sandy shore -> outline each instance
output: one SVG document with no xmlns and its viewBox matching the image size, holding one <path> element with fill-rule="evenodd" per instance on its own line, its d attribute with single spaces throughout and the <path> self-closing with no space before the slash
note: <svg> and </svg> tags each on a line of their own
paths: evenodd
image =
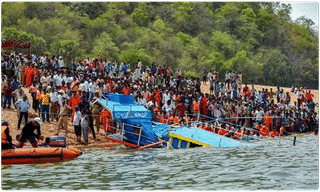
<svg viewBox="0 0 320 192">
<path fill-rule="evenodd" d="M 67 142 L 69 146 L 80 148 L 80 149 L 93 147 L 98 148 L 110 148 L 120 145 L 106 140 L 104 135 L 102 126 L 101 125 L 100 132 L 101 133 L 96 133 L 96 140 L 94 140 L 91 132 L 89 132 L 89 145 L 85 146 L 86 145 L 79 144 L 77 143 L 75 134 L 74 133 L 74 129 L 70 119 L 69 120 L 68 125 L 68 129 Z M 1 112 L 1 117 L 2 121 L 5 120 L 9 122 L 10 124 L 10 134 L 12 137 L 15 142 L 16 135 L 20 134 L 22 128 L 23 128 L 24 124 L 21 124 L 21 128 L 19 131 L 17 128 L 18 119 L 17 110 L 11 104 L 11 109 L 2 109 Z M 56 121 L 52 121 L 49 123 L 46 122 L 41 124 L 41 133 L 44 137 L 48 137 L 53 136 L 56 134 L 57 130 L 57 123 Z M 30 114 L 28 120 L 34 119 L 32 118 L 39 115 L 36 114 L 33 109 L 30 109 L 29 114 Z M 28 89 L 27 88 L 23 88 L 23 89 L 27 95 L 29 100 L 32 101 L 31 95 L 28 93 Z M 60 130 L 60 136 L 67 136 L 64 134 L 66 134 L 65 130 Z M 27 145 L 31 145 L 28 142 Z"/>
</svg>

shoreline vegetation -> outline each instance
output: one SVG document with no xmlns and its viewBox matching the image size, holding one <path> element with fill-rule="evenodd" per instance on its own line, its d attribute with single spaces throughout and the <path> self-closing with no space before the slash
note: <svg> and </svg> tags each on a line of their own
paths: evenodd
<svg viewBox="0 0 320 192">
<path fill-rule="evenodd" d="M 148 66 L 153 62 L 157 65 L 170 66 L 174 71 L 179 68 L 183 71 L 185 77 L 201 77 L 211 71 L 218 70 L 220 74 L 224 74 L 228 71 L 237 71 L 243 73 L 243 83 L 273 85 L 284 87 L 292 86 L 318 89 L 319 65 L 319 32 L 313 21 L 303 16 L 293 21 L 290 16 L 292 9 L 290 3 L 270 2 L 2 2 L 2 39 L 8 41 L 12 40 L 30 45 L 30 49 L 17 48 L 15 52 L 33 52 L 37 55 L 42 54 L 62 56 L 66 65 L 71 68 L 72 58 L 76 63 L 79 59 L 88 58 L 95 58 L 112 62 L 116 60 L 134 65 L 139 58 L 143 67 Z M 12 47 L 6 49 L 12 51 Z"/>
</svg>

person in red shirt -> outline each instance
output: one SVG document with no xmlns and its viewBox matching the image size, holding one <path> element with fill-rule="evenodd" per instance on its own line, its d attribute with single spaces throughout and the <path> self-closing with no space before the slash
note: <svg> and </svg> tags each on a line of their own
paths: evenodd
<svg viewBox="0 0 320 192">
<path fill-rule="evenodd" d="M 159 110 L 161 106 L 161 96 L 160 92 L 157 85 L 156 87 L 155 85 L 155 91 L 154 96 L 157 103 Z"/>
<path fill-rule="evenodd" d="M 225 136 L 228 132 L 226 129 L 225 125 L 221 125 L 221 127 L 219 131 L 218 132 L 219 135 Z"/>
<path fill-rule="evenodd" d="M 312 94 L 311 95 L 311 91 L 310 89 L 308 93 L 307 91 L 306 98 L 306 99 L 308 102 L 312 102 L 312 98 L 315 96 Z"/>
<path fill-rule="evenodd" d="M 113 122 L 112 117 L 110 112 L 104 108 L 103 109 L 100 114 L 100 121 L 101 121 L 104 128 L 105 132 L 112 132 L 112 128 Z"/>
<path fill-rule="evenodd" d="M 201 110 L 202 114 L 206 116 L 208 114 L 207 99 L 206 95 L 208 94 L 203 94 L 203 96 L 201 100 Z"/>
<path fill-rule="evenodd" d="M 109 92 L 112 93 L 114 92 L 113 86 L 113 82 L 109 79 L 108 78 Z"/>
<path fill-rule="evenodd" d="M 269 112 L 266 112 L 264 115 L 263 121 L 265 125 L 269 130 L 271 125 L 272 121 L 272 117 L 270 113 L 269 115 Z"/>
<path fill-rule="evenodd" d="M 3 109 L 7 108 L 6 107 L 7 101 L 8 103 L 8 109 L 11 109 L 11 101 L 13 89 L 13 85 L 12 85 L 10 80 L 7 80 L 7 82 L 4 86 L 2 91 L 3 91 L 4 98 Z"/>
<path fill-rule="evenodd" d="M 167 117 L 163 111 L 162 113 L 162 117 L 161 115 L 160 123 L 168 123 L 168 121 Z"/>
<path fill-rule="evenodd" d="M 257 126 L 256 124 L 255 130 L 256 129 L 260 131 L 263 127 L 262 128 L 262 123 L 260 121 Z"/>
<path fill-rule="evenodd" d="M 277 129 L 272 129 L 271 133 L 270 131 L 270 136 L 273 137 L 279 137 L 279 135 L 280 135 L 278 131 L 275 130 Z"/>
<path fill-rule="evenodd" d="M 234 134 L 233 138 L 235 139 L 239 139 L 240 141 L 242 134 L 242 130 L 239 128 Z"/>
<path fill-rule="evenodd" d="M 60 88 L 61 90 L 66 91 L 67 87 L 66 88 L 65 83 L 66 82 L 62 81 L 62 86 Z"/>
<path fill-rule="evenodd" d="M 243 89 L 243 93 L 245 93 L 249 91 L 249 89 L 247 85 L 246 83 Z"/>
<path fill-rule="evenodd" d="M 187 108 L 185 104 L 184 105 L 184 101 L 181 101 L 176 107 L 176 111 L 178 112 L 178 116 L 181 118 L 183 118 L 185 115 Z"/>
<path fill-rule="evenodd" d="M 260 129 L 260 135 L 264 137 L 267 137 L 269 134 L 269 128 L 265 127 L 261 128 L 263 129 Z"/>
<path fill-rule="evenodd" d="M 128 95 L 130 94 L 130 91 L 128 86 L 126 85 L 122 90 L 123 94 Z"/>
<path fill-rule="evenodd" d="M 200 103 L 197 97 L 196 97 L 194 102 L 193 100 L 193 111 L 196 116 L 198 116 L 200 111 Z"/>
<path fill-rule="evenodd" d="M 30 66 L 30 62 L 26 68 L 25 67 L 26 82 L 26 86 L 29 87 L 30 87 L 32 83 L 33 71 L 32 67 Z"/>
</svg>

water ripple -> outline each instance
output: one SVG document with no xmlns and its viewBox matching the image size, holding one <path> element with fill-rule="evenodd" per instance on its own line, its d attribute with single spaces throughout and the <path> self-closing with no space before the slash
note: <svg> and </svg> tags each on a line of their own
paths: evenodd
<svg viewBox="0 0 320 192">
<path fill-rule="evenodd" d="M 279 141 L 273 141 L 261 142 L 252 147 L 230 148 L 200 148 L 175 150 L 159 149 L 150 149 L 141 151 L 120 148 L 114 151 L 95 149 L 85 149 L 82 156 L 73 161 L 52 164 L 32 165 L 14 165 L 2 170 L 2 190 L 32 189 L 47 190 L 53 189 L 74 190 L 169 190 L 268 190 L 311 190 L 318 189 L 319 169 L 318 165 L 319 159 L 319 138 L 312 135 L 306 135 L 297 139 L 297 146 L 292 146 L 292 138 L 284 138 L 279 145 Z"/>
</svg>

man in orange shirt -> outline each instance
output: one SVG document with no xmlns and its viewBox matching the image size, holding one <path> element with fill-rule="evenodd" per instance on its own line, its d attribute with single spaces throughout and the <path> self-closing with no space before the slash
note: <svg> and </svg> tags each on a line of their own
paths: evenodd
<svg viewBox="0 0 320 192">
<path fill-rule="evenodd" d="M 271 133 L 270 131 L 270 136 L 273 137 L 279 137 L 279 132 L 274 129 L 272 129 Z"/>
<path fill-rule="evenodd" d="M 261 130 L 260 128 L 260 134 L 264 137 L 268 136 L 269 134 L 269 128 L 265 127 L 264 126 Z"/>
<path fill-rule="evenodd" d="M 78 106 L 81 101 L 81 99 L 78 95 L 77 97 L 76 91 L 74 91 L 72 96 L 69 100 L 69 104 L 72 108 L 72 112 L 71 121 L 73 124 L 75 109 L 75 107 Z"/>
<path fill-rule="evenodd" d="M 166 115 L 165 112 L 162 112 L 162 117 L 161 115 L 160 123 L 168 123 L 168 120 Z"/>
<path fill-rule="evenodd" d="M 198 116 L 199 118 L 200 110 L 200 101 L 199 103 L 197 96 L 193 102 L 193 111 L 197 118 Z"/>
<path fill-rule="evenodd" d="M 307 91 L 306 98 L 306 99 L 308 102 L 309 103 L 313 100 L 311 99 L 315 96 L 312 94 L 311 95 L 311 91 L 310 89 L 308 93 Z"/>
<path fill-rule="evenodd" d="M 202 114 L 206 116 L 208 114 L 207 103 L 207 99 L 206 95 L 208 94 L 203 94 L 203 96 L 201 100 L 201 110 Z"/>
<path fill-rule="evenodd" d="M 255 130 L 256 128 L 259 132 L 263 127 L 262 126 L 262 123 L 260 122 L 256 125 Z"/>
<path fill-rule="evenodd" d="M 218 130 L 218 134 L 223 136 L 227 134 L 228 133 L 226 129 L 224 128 L 226 127 L 221 127 L 219 131 Z"/>
<path fill-rule="evenodd" d="M 130 94 L 130 91 L 128 86 L 126 84 L 125 86 L 122 90 L 123 94 L 128 95 Z"/>
<path fill-rule="evenodd" d="M 33 72 L 32 72 L 33 70 L 31 66 L 30 67 L 30 63 L 29 62 L 26 68 L 25 67 L 26 82 L 26 86 L 29 87 L 31 86 L 32 82 Z"/>
<path fill-rule="evenodd" d="M 158 86 L 155 86 L 155 99 L 159 109 L 161 108 L 161 95 L 159 89 L 158 91 Z"/>
<path fill-rule="evenodd" d="M 111 114 L 108 110 L 107 111 L 104 107 L 100 114 L 100 121 L 102 122 L 105 132 L 112 132 L 112 126 L 113 122 L 112 119 Z"/>
<path fill-rule="evenodd" d="M 271 126 L 272 118 L 271 114 L 267 111 L 265 111 L 264 117 L 263 121 L 265 125 L 269 130 Z"/>
<path fill-rule="evenodd" d="M 109 79 L 108 78 L 109 92 L 112 93 L 114 92 L 113 87 L 113 82 Z"/>
</svg>

